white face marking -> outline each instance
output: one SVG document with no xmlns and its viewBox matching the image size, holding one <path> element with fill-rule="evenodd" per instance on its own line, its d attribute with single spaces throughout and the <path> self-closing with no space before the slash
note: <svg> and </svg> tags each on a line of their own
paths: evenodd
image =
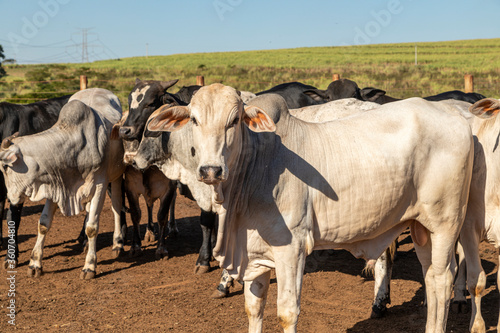
<svg viewBox="0 0 500 333">
<path fill-rule="evenodd" d="M 137 99 L 141 94 L 143 95 L 141 101 L 143 100 L 146 93 L 149 90 L 150 86 L 151 85 L 146 85 L 146 86 L 139 90 L 140 89 L 136 89 L 131 95 L 132 97 L 132 101 L 130 107 L 132 109 L 134 109 L 138 107 L 140 103 L 140 101 L 137 101 Z"/>
</svg>

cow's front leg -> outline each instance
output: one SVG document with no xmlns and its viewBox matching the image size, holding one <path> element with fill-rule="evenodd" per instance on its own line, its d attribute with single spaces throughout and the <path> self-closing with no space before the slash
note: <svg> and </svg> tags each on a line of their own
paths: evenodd
<svg viewBox="0 0 500 333">
<path fill-rule="evenodd" d="M 114 217 L 115 225 L 113 237 L 113 248 L 112 250 L 115 258 L 123 255 L 124 251 L 123 247 L 124 245 L 124 234 L 121 223 L 121 219 L 122 203 L 123 199 L 122 194 L 122 179 L 121 177 L 111 183 L 111 193 L 112 209 Z M 102 208 L 102 202 L 101 204 L 101 209 L 98 210 L 97 215 L 97 220 Z"/>
<path fill-rule="evenodd" d="M 102 183 L 96 185 L 95 193 L 90 203 L 90 209 L 88 215 L 88 219 L 86 227 L 86 234 L 88 238 L 88 251 L 86 257 L 85 264 L 80 275 L 81 279 L 91 279 L 95 277 L 96 273 L 96 243 L 99 226 L 99 216 L 103 206 L 105 197 L 106 189 Z M 118 212 L 115 216 L 118 215 L 118 222 L 117 224 L 115 218 L 115 233 L 118 225 L 118 229 L 121 230 L 119 226 L 119 209 Z M 113 193 L 114 188 L 113 186 L 112 191 Z M 120 197 L 120 203 L 121 201 L 121 194 Z"/>
<path fill-rule="evenodd" d="M 133 233 L 132 242 L 129 253 L 131 257 L 139 255 L 142 251 L 141 247 L 140 226 L 141 215 L 141 211 L 139 203 L 139 194 L 132 189 L 127 186 L 125 190 L 129 205 L 129 211 L 133 226 Z M 148 211 L 150 209 L 148 205 Z"/>
<path fill-rule="evenodd" d="M 275 258 L 279 258 L 276 262 L 276 275 L 278 290 L 277 309 L 278 307 L 278 319 L 285 333 L 296 332 L 298 318 L 300 311 L 300 299 L 305 261 L 306 254 L 300 251 L 301 248 L 305 248 L 305 246 L 298 246 L 296 249 L 292 248 L 278 252 L 275 251 Z"/>
<path fill-rule="evenodd" d="M 20 224 L 22 209 L 24 204 L 24 200 L 15 205 L 10 205 L 7 216 L 8 232 L 7 253 L 4 264 L 4 268 L 12 270 L 14 268 L 18 266 L 19 249 L 18 236 Z M 14 258 L 11 257 L 13 253 Z"/>
<path fill-rule="evenodd" d="M 393 261 L 392 257 L 393 249 L 395 249 L 395 241 L 388 249 L 387 248 L 384 252 L 376 261 L 374 271 L 374 278 L 375 282 L 374 287 L 374 300 L 372 308 L 371 318 L 380 318 L 384 316 L 387 310 L 387 304 L 391 304 L 390 293 L 390 283 L 392 272 L 392 267 Z"/>
<path fill-rule="evenodd" d="M 262 332 L 263 315 L 267 297 L 267 294 L 270 282 L 270 270 L 252 281 L 245 281 L 244 286 L 245 304 L 245 308 L 249 321 L 249 333 Z"/>
<path fill-rule="evenodd" d="M 41 261 L 43 256 L 43 248 L 46 235 L 50 229 L 54 214 L 57 207 L 57 204 L 53 202 L 49 199 L 47 199 L 40 217 L 38 224 L 38 235 L 37 240 L 32 252 L 28 268 L 28 277 L 38 277 L 42 275 L 42 265 Z"/>
<path fill-rule="evenodd" d="M 215 227 L 216 218 L 217 218 L 216 214 L 212 212 L 206 212 L 202 210 L 200 217 L 200 224 L 202 231 L 203 238 L 202 245 L 199 252 L 199 256 L 196 263 L 195 270 L 195 274 L 200 274 L 208 272 L 210 269 L 210 260 L 212 256 L 212 232 Z"/>
</svg>

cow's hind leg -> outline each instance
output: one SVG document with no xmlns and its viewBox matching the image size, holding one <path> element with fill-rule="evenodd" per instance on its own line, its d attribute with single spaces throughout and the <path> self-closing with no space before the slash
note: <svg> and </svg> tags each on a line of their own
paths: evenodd
<svg viewBox="0 0 500 333">
<path fill-rule="evenodd" d="M 470 223 L 466 220 L 460 234 L 460 241 L 462 245 L 465 256 L 467 276 L 467 285 L 471 298 L 472 308 L 471 319 L 469 328 L 471 332 L 486 332 L 485 323 L 481 314 L 481 298 L 486 286 L 486 275 L 481 265 L 481 261 L 479 253 L 479 247 L 480 239 L 473 227 L 469 227 Z"/>
<path fill-rule="evenodd" d="M 214 298 L 223 298 L 228 296 L 230 288 L 234 285 L 234 280 L 229 274 L 226 269 L 223 269 L 220 281 L 216 289 L 213 293 L 211 297 Z"/>
<path fill-rule="evenodd" d="M 455 281 L 454 290 L 454 298 L 452 304 L 452 308 L 453 312 L 458 313 L 467 313 L 469 309 L 466 298 L 467 294 L 466 277 L 466 268 L 465 253 L 460 241 L 457 242 L 456 251 L 458 255 L 458 269 L 457 276 Z"/>
<path fill-rule="evenodd" d="M 164 197 L 160 201 L 160 205 L 158 213 L 159 234 L 158 245 L 156 252 L 156 258 L 161 259 L 167 257 L 168 259 L 168 252 L 165 244 L 168 228 L 167 221 L 168 223 L 168 214 L 171 203 L 175 197 L 176 191 L 176 186 L 171 186 L 166 193 Z"/>
<path fill-rule="evenodd" d="M 249 321 L 249 328 L 248 332 L 253 333 L 262 332 L 263 315 L 267 297 L 267 294 L 270 282 L 270 270 L 252 281 L 245 281 L 244 287 L 245 303 L 245 308 Z"/>
<path fill-rule="evenodd" d="M 195 270 L 195 274 L 200 274 L 208 272 L 210 269 L 210 260 L 212 256 L 212 241 L 211 243 L 212 232 L 215 227 L 216 218 L 217 218 L 216 214 L 212 212 L 206 212 L 202 210 L 200 217 L 200 224 L 202 231 L 203 238 L 202 245 L 199 252 L 199 256 L 196 263 Z"/>
<path fill-rule="evenodd" d="M 96 255 L 96 244 L 99 227 L 99 218 L 104 202 L 106 190 L 103 184 L 97 184 L 96 187 L 95 193 L 90 203 L 90 210 L 88 214 L 88 219 L 86 227 L 86 232 L 88 239 L 88 251 L 86 256 L 85 263 L 80 276 L 81 279 L 91 279 L 95 277 L 96 273 L 96 264 L 97 260 Z M 119 221 L 120 209 L 114 209 L 117 207 L 113 207 L 113 213 L 115 213 L 115 234 L 117 229 L 121 231 Z M 115 188 L 113 185 L 112 191 L 114 195 L 118 194 L 118 201 L 121 206 L 121 194 L 114 192 Z M 119 181 L 117 186 L 121 189 Z"/>
<path fill-rule="evenodd" d="M 123 247 L 124 245 L 124 232 L 122 226 L 121 214 L 122 210 L 122 181 L 121 177 L 111 183 L 111 193 L 112 209 L 114 217 L 115 225 L 113 237 L 113 246 L 112 250 L 115 258 L 123 255 L 124 251 Z M 97 211 L 97 216 L 89 216 L 89 224 L 91 218 L 96 218 L 98 223 L 98 217 L 102 209 L 102 201 L 100 209 L 96 211 L 94 209 L 94 215 Z M 92 213 L 94 203 L 93 201 L 91 204 L 91 211 Z M 93 198 L 99 197 L 96 193 Z M 100 200 L 104 201 L 104 197 Z M 97 222 L 92 222 L 93 225 Z M 98 206 L 97 203 L 94 205 Z"/>
<path fill-rule="evenodd" d="M 453 257 L 455 240 L 450 237 L 451 230 L 443 232 L 435 231 L 432 235 L 421 225 L 415 221 L 416 226 L 415 229 L 420 229 L 419 233 L 427 235 L 427 237 L 420 238 L 412 233 L 412 237 L 414 241 L 416 253 L 422 266 L 425 282 L 427 306 L 427 317 L 426 332 L 431 332 L 444 333 L 446 330 L 446 326 L 449 304 L 451 296 L 453 279 L 456 272 L 456 262 Z"/>
<path fill-rule="evenodd" d="M 129 204 L 129 212 L 133 227 L 133 233 L 132 242 L 129 253 L 130 256 L 135 256 L 139 255 L 142 251 L 141 247 L 140 226 L 141 215 L 141 211 L 139 203 L 139 194 L 134 191 L 126 186 L 125 188 L 126 194 Z"/>
<path fill-rule="evenodd" d="M 384 316 L 387 311 L 387 304 L 391 304 L 390 293 L 390 282 L 392 273 L 393 259 L 393 255 L 396 248 L 396 242 L 394 241 L 390 247 L 386 249 L 382 255 L 376 260 L 374 271 L 374 280 L 375 278 L 374 291 L 375 297 L 372 306 L 371 318 L 380 318 Z"/>
<path fill-rule="evenodd" d="M 47 199 L 40 217 L 38 224 L 38 235 L 36 243 L 33 249 L 28 267 L 28 277 L 37 277 L 41 276 L 43 272 L 42 267 L 43 248 L 46 235 L 50 229 L 55 211 L 58 205 L 49 199 Z"/>
</svg>

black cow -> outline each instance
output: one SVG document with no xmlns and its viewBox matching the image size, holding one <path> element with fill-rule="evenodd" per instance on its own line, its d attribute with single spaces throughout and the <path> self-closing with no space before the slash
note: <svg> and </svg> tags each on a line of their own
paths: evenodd
<svg viewBox="0 0 500 333">
<path fill-rule="evenodd" d="M 194 86 L 182 87 L 176 94 L 172 94 L 166 91 L 178 82 L 178 79 L 164 82 L 162 81 L 148 80 L 142 81 L 136 78 L 136 83 L 128 97 L 129 109 L 129 114 L 125 122 L 121 127 L 119 131 L 120 138 L 127 140 L 141 140 L 146 121 L 151 114 L 162 105 L 169 104 L 186 105 L 190 103 L 191 95 L 202 86 Z"/>
<path fill-rule="evenodd" d="M 361 99 L 360 90 L 356 83 L 347 79 L 340 79 L 330 83 L 326 90 L 317 89 L 316 87 L 297 82 L 283 83 L 268 90 L 257 93 L 256 95 L 260 95 L 272 93 L 282 96 L 285 100 L 289 109 L 293 109 L 311 105 L 320 104 L 344 98 L 354 98 Z"/>
<path fill-rule="evenodd" d="M 127 141 L 141 141 L 147 119 L 156 109 L 165 104 L 180 105 L 188 105 L 192 96 L 201 86 L 193 86 L 183 87 L 175 94 L 168 93 L 166 90 L 176 84 L 179 80 L 173 80 L 166 82 L 150 80 L 142 81 L 136 78 L 136 84 L 129 95 L 129 113 L 123 124 L 118 130 L 120 138 Z M 210 266 L 211 252 L 212 245 L 214 238 L 212 235 L 215 225 L 216 217 L 215 213 L 209 212 L 201 211 L 200 224 L 202 228 L 203 238 L 203 243 L 200 249 L 200 253 L 196 263 L 196 272 L 199 273 L 207 272 Z M 168 214 L 172 199 L 166 199 L 161 201 L 161 214 L 159 214 L 158 219 L 160 225 L 157 256 L 160 258 L 164 256 L 163 245 L 165 236 L 165 221 Z M 140 212 L 134 211 L 138 208 L 134 208 L 135 209 L 131 214 L 135 226 L 140 218 Z M 182 186 L 180 193 L 191 199 L 193 199 L 186 187 Z M 152 226 L 148 222 L 148 236 L 152 231 Z M 150 214 L 151 208 L 148 205 L 148 221 L 151 221 Z M 131 188 L 126 190 L 128 195 L 135 189 Z M 150 183 L 146 178 L 142 184 Z M 148 177 L 148 173 L 143 173 L 143 177 Z M 139 206 L 131 204 L 131 208 Z M 134 200 L 131 195 L 129 200 Z"/>
<path fill-rule="evenodd" d="M 457 90 L 445 92 L 436 95 L 424 97 L 427 101 L 440 101 L 450 99 L 461 100 L 473 104 L 478 101 L 487 97 L 477 93 L 467 93 Z M 386 91 L 379 89 L 370 87 L 366 87 L 361 90 L 361 100 L 369 101 L 374 102 L 380 104 L 384 104 L 400 100 L 401 99 L 396 98 L 386 95 Z"/>
<path fill-rule="evenodd" d="M 68 101 L 71 95 L 64 96 L 23 105 L 4 102 L 0 102 L 0 136 L 2 141 L 15 133 L 20 136 L 34 134 L 46 130 L 56 123 L 61 109 Z M 13 237 L 15 241 L 14 248 L 14 257 L 15 265 L 17 265 L 18 251 L 18 241 L 17 237 L 23 204 L 16 205 L 10 205 L 7 221 L 14 221 L 15 225 L 15 233 L 8 238 Z M 2 226 L 1 219 L 3 219 L 5 205 L 7 194 L 3 173 L 0 174 L 0 246 L 3 242 L 2 236 Z M 8 264 L 9 255 L 6 255 L 4 268 L 7 268 Z M 13 253 L 8 250 L 8 254 Z"/>
</svg>

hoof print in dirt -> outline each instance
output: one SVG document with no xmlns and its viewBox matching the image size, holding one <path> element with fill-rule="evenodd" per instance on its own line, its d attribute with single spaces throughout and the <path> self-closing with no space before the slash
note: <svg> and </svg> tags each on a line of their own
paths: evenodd
<svg viewBox="0 0 500 333">
<path fill-rule="evenodd" d="M 116 258 L 123 257 L 123 256 L 125 252 L 123 248 L 113 248 L 112 250 L 112 254 L 113 258 Z"/>
<path fill-rule="evenodd" d="M 129 251 L 129 257 L 134 258 L 132 257 L 137 257 L 142 255 L 142 250 L 140 246 L 132 246 Z"/>
<path fill-rule="evenodd" d="M 147 229 L 144 238 L 144 242 L 151 243 L 155 241 L 156 241 L 156 239 L 155 235 L 152 231 L 148 230 Z"/>
<path fill-rule="evenodd" d="M 157 249 L 156 253 L 155 254 L 156 259 L 159 260 L 164 259 L 168 259 L 168 251 L 165 249 Z"/>
<path fill-rule="evenodd" d="M 465 314 L 469 313 L 469 307 L 467 301 L 453 301 L 451 305 L 451 310 L 455 313 L 460 313 Z"/>
<path fill-rule="evenodd" d="M 83 269 L 80 276 L 81 279 L 86 280 L 94 279 L 96 275 L 96 272 L 92 270 L 88 269 Z"/>
<path fill-rule="evenodd" d="M 210 268 L 210 266 L 206 265 L 196 265 L 194 271 L 195 274 L 203 274 L 209 272 Z"/>
<path fill-rule="evenodd" d="M 29 266 L 27 271 L 28 277 L 33 277 L 37 278 L 41 276 L 43 273 L 43 271 L 41 267 Z"/>
</svg>

